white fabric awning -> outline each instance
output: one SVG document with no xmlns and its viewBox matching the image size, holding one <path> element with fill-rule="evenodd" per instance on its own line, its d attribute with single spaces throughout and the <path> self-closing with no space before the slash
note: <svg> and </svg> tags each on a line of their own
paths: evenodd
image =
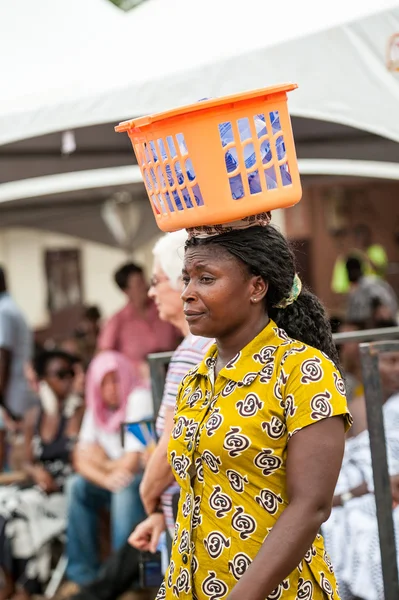
<svg viewBox="0 0 399 600">
<path fill-rule="evenodd" d="M 120 120 L 177 106 L 211 96 L 217 96 L 292 80 L 299 84 L 299 90 L 290 94 L 290 111 L 294 115 L 343 123 L 399 141 L 399 122 L 397 115 L 399 84 L 394 75 L 386 71 L 384 62 L 387 38 L 399 28 L 399 0 L 337 0 L 333 3 L 317 3 L 312 0 L 286 0 L 279 8 L 270 0 L 201 0 L 149 0 L 129 13 L 122 13 L 106 0 L 3 0 L 0 4 L 0 144 L 57 131 Z"/>
</svg>

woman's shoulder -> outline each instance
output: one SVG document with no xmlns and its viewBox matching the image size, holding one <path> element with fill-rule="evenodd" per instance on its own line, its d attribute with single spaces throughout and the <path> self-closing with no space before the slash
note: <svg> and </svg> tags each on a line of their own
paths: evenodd
<svg viewBox="0 0 399 600">
<path fill-rule="evenodd" d="M 287 343 L 281 345 L 280 350 L 282 354 L 281 361 L 281 366 L 286 368 L 289 366 L 294 367 L 307 365 L 307 369 L 313 365 L 318 365 L 323 368 L 324 367 L 330 370 L 338 371 L 337 366 L 329 356 L 321 350 L 297 340 L 292 339 L 288 339 Z"/>
</svg>

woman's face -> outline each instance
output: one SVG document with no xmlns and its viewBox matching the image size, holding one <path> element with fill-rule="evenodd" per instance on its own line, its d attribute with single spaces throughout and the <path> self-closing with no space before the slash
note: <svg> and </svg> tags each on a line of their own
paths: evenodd
<svg viewBox="0 0 399 600">
<path fill-rule="evenodd" d="M 120 403 L 120 394 L 118 377 L 117 373 L 113 371 L 106 374 L 103 379 L 101 385 L 102 398 L 103 402 L 109 410 L 118 410 Z"/>
<path fill-rule="evenodd" d="M 244 264 L 223 249 L 214 245 L 187 248 L 185 256 L 183 275 L 184 289 L 182 295 L 184 306 L 184 312 L 191 332 L 195 335 L 220 339 L 243 327 L 249 320 L 251 315 L 256 309 L 257 314 L 264 314 L 263 300 L 267 290 L 267 285 L 260 277 L 249 275 Z"/>
<path fill-rule="evenodd" d="M 167 276 L 160 266 L 156 261 L 154 265 L 150 288 L 148 294 L 151 299 L 153 299 L 156 305 L 161 319 L 168 322 L 174 321 L 182 315 L 183 309 L 183 305 L 181 297 L 181 290 L 177 290 L 172 287 Z"/>
<path fill-rule="evenodd" d="M 59 400 L 65 400 L 71 392 L 75 375 L 74 370 L 69 361 L 62 358 L 52 358 L 47 365 L 45 377 L 44 378 Z"/>
</svg>

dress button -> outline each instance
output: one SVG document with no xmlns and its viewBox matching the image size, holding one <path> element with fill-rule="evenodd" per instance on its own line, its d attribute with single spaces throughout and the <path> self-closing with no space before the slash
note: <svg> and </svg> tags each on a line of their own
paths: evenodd
<svg viewBox="0 0 399 600">
<path fill-rule="evenodd" d="M 187 446 L 189 452 L 190 451 L 193 449 L 193 445 L 192 441 L 190 441 Z"/>
<path fill-rule="evenodd" d="M 187 564 L 188 560 L 188 558 L 187 554 L 183 554 L 182 559 L 183 563 L 186 564 Z"/>
</svg>

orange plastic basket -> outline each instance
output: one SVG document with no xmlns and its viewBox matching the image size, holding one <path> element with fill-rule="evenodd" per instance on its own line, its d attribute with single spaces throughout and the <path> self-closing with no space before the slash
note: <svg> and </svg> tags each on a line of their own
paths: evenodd
<svg viewBox="0 0 399 600">
<path fill-rule="evenodd" d="M 297 84 L 286 84 L 237 95 L 204 101 L 167 112 L 123 122 L 114 129 L 118 132 L 127 132 L 130 138 L 158 226 L 165 232 L 195 226 L 225 223 L 261 212 L 291 206 L 299 201 L 302 193 L 290 118 L 287 105 L 287 92 L 296 89 Z"/>
</svg>

